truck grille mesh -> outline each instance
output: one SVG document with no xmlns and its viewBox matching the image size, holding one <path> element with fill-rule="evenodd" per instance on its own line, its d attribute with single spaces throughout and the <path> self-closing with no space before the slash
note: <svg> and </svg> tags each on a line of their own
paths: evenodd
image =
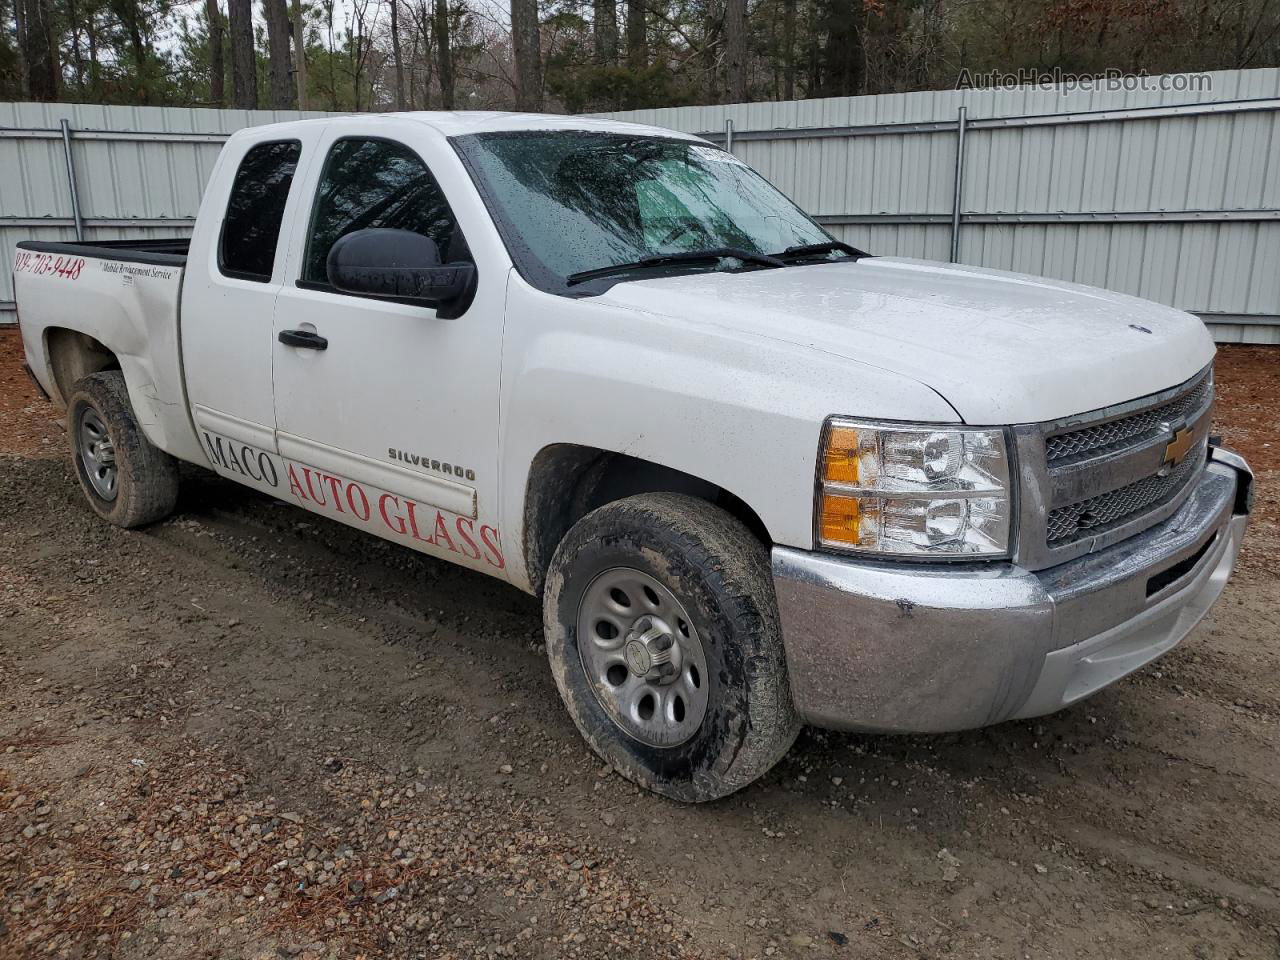
<svg viewBox="0 0 1280 960">
<path fill-rule="evenodd" d="M 1104 423 L 1046 438 L 1046 457 L 1049 464 L 1081 456 L 1120 448 L 1157 430 L 1162 423 L 1170 423 L 1189 417 L 1202 409 L 1211 397 L 1213 386 L 1212 377 L 1208 373 L 1183 394 L 1159 406 Z"/>
<path fill-rule="evenodd" d="M 1100 532 L 1126 521 L 1145 511 L 1153 509 L 1173 499 L 1199 471 L 1205 460 L 1205 445 L 1203 441 L 1165 476 L 1154 474 L 1115 490 L 1049 511 L 1046 538 L 1049 545 L 1056 546 L 1087 534 Z"/>
</svg>

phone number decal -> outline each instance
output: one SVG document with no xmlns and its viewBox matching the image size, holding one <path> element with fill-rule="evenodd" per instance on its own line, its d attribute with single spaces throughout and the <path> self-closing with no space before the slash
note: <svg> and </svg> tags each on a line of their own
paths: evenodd
<svg viewBox="0 0 1280 960">
<path fill-rule="evenodd" d="M 24 272 L 39 276 L 53 276 L 63 279 L 78 280 L 86 261 L 84 257 L 70 257 L 19 250 L 16 256 L 14 266 L 15 272 Z"/>
</svg>

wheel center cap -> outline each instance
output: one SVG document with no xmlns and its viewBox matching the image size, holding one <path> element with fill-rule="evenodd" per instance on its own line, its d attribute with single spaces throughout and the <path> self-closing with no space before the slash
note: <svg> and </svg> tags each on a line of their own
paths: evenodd
<svg viewBox="0 0 1280 960">
<path fill-rule="evenodd" d="M 626 650 L 626 658 L 629 669 L 634 675 L 642 677 L 649 673 L 653 665 L 651 656 L 646 646 L 640 640 L 632 640 L 627 643 Z"/>
<path fill-rule="evenodd" d="M 636 620 L 629 632 L 624 654 L 628 668 L 634 676 L 648 680 L 663 683 L 671 682 L 678 673 L 683 656 L 670 628 L 664 621 L 655 616 L 645 615 Z"/>
</svg>

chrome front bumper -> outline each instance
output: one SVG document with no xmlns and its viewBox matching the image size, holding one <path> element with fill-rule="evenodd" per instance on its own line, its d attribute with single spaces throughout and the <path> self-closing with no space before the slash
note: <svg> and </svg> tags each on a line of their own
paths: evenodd
<svg viewBox="0 0 1280 960">
<path fill-rule="evenodd" d="M 1243 458 L 1219 447 L 1210 447 L 1210 461 L 1192 494 L 1175 514 L 1149 530 L 1099 552 L 1036 573 L 1009 563 L 976 565 L 857 561 L 782 547 L 773 548 L 772 563 L 794 703 L 806 722 L 826 728 L 889 732 L 945 732 L 1049 713 L 1091 694 L 1167 652 L 1191 631 L 1219 596 L 1233 568 L 1246 525 L 1253 477 Z"/>
</svg>

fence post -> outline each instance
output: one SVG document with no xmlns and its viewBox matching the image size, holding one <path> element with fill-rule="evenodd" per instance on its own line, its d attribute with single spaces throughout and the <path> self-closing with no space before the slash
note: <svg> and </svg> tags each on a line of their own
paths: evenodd
<svg viewBox="0 0 1280 960">
<path fill-rule="evenodd" d="M 725 148 L 727 152 L 733 153 L 734 128 L 733 119 L 726 119 L 725 124 Z"/>
<path fill-rule="evenodd" d="M 956 126 L 957 138 L 953 193 L 953 206 L 951 230 L 950 262 L 954 263 L 958 262 L 962 203 L 962 189 L 966 128 L 966 107 L 962 106 L 958 108 Z"/>
<path fill-rule="evenodd" d="M 71 132 L 69 121 L 64 117 L 60 122 L 64 156 L 67 173 L 70 199 L 75 227 L 76 238 L 79 243 L 84 241 L 84 226 L 79 201 L 72 153 Z"/>
</svg>

